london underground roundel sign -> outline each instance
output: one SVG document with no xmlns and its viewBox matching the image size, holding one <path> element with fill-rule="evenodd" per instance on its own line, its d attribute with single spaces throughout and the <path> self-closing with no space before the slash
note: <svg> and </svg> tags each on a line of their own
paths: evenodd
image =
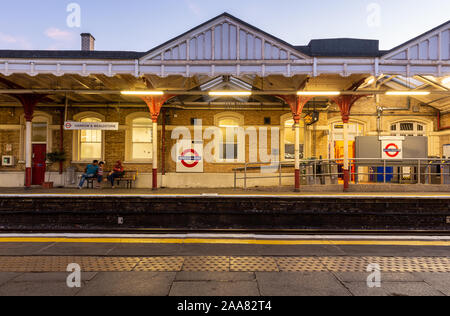
<svg viewBox="0 0 450 316">
<path fill-rule="evenodd" d="M 192 168 L 196 167 L 199 163 L 201 159 L 201 156 L 193 149 L 188 149 L 184 151 L 179 158 L 179 159 L 184 167 L 188 168 Z"/>
<path fill-rule="evenodd" d="M 386 155 L 391 158 L 396 158 L 401 153 L 401 149 L 394 143 L 390 143 L 383 150 Z"/>
</svg>

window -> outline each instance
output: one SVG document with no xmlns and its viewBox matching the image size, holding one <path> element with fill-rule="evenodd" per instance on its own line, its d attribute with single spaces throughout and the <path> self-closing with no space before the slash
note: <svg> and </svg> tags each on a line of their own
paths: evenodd
<svg viewBox="0 0 450 316">
<path fill-rule="evenodd" d="M 47 152 L 51 151 L 53 147 L 53 135 L 52 131 L 50 127 L 52 124 L 52 116 L 44 112 L 39 111 L 35 111 L 35 114 L 32 120 L 31 131 L 31 140 L 32 144 L 46 145 Z M 25 158 L 26 146 L 26 122 L 25 117 L 23 114 L 20 119 L 21 124 L 20 135 L 19 151 L 18 155 L 19 161 L 24 162 Z"/>
<path fill-rule="evenodd" d="M 223 139 L 220 148 L 219 158 L 222 160 L 237 160 L 239 156 L 238 152 L 239 150 L 238 142 L 239 136 L 239 122 L 232 118 L 225 118 L 219 120 L 219 126 L 222 132 Z"/>
<path fill-rule="evenodd" d="M 285 151 L 284 158 L 286 160 L 295 160 L 295 133 L 294 120 L 285 120 L 284 131 L 284 147 Z M 304 159 L 304 127 L 300 126 L 300 142 L 299 147 L 300 155 L 300 159 Z"/>
<path fill-rule="evenodd" d="M 84 161 L 96 159 L 101 159 L 102 155 L 102 131 L 98 130 L 81 130 L 80 133 L 80 160 Z M 97 118 L 85 118 L 80 121 L 83 122 L 101 122 L 101 120 Z"/>
<path fill-rule="evenodd" d="M 391 132 L 392 136 L 425 136 L 425 125 L 421 123 L 415 122 L 397 122 L 399 123 L 392 124 L 391 127 Z"/>
<path fill-rule="evenodd" d="M 356 136 L 364 136 L 364 125 L 354 122 L 350 122 L 352 123 L 348 124 L 348 129 L 349 141 L 354 141 Z M 332 124 L 332 134 L 331 141 L 343 141 L 344 139 L 344 127 L 343 123 L 336 123 Z"/>
<path fill-rule="evenodd" d="M 152 140 L 153 139 L 152 132 L 152 120 L 148 118 L 137 118 L 132 121 L 132 144 L 131 148 L 132 154 L 132 160 L 152 160 Z"/>
<path fill-rule="evenodd" d="M 33 120 L 32 125 L 32 143 L 47 143 L 47 132 L 48 134 L 47 127 L 48 126 L 47 122 L 34 122 Z"/>
</svg>

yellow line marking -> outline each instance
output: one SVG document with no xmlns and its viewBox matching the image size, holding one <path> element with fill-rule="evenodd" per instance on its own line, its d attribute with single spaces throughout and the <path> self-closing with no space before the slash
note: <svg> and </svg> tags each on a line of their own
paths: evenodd
<svg viewBox="0 0 450 316">
<path fill-rule="evenodd" d="M 224 244 L 247 245 L 363 245 L 408 246 L 433 246 L 450 247 L 450 241 L 419 241 L 371 240 L 262 240 L 240 239 L 172 239 L 156 238 L 158 239 L 142 238 L 25 238 L 15 237 L 13 238 L 0 238 L 0 243 L 107 243 L 130 244 Z"/>
</svg>

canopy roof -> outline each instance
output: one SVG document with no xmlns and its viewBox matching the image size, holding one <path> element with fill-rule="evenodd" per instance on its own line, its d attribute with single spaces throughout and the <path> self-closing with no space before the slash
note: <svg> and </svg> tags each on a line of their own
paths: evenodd
<svg viewBox="0 0 450 316">
<path fill-rule="evenodd" d="M 63 104 L 68 90 L 71 103 L 75 105 L 142 104 L 137 98 L 120 96 L 117 91 L 139 89 L 154 89 L 172 91 L 186 91 L 186 96 L 179 96 L 170 102 L 182 105 L 192 103 L 206 104 L 218 101 L 194 93 L 206 88 L 246 88 L 256 91 L 344 90 L 359 83 L 359 90 L 373 90 L 376 84 L 381 89 L 450 91 L 450 82 L 446 79 L 450 74 L 450 21 L 435 28 L 389 51 L 379 51 L 378 41 L 357 39 L 335 39 L 313 40 L 306 46 L 294 46 L 229 14 L 225 13 L 146 52 L 62 51 L 28 51 L 6 50 L 0 51 L 0 97 L 2 106 L 17 103 L 3 90 L 14 89 L 56 90 L 48 94 L 47 103 Z M 433 95 L 418 99 L 442 111 L 450 111 L 450 97 Z M 234 100 L 240 102 L 271 105 L 280 101 L 272 96 L 254 96 L 247 100 Z M 376 78 L 371 85 L 364 85 L 364 79 Z"/>
</svg>

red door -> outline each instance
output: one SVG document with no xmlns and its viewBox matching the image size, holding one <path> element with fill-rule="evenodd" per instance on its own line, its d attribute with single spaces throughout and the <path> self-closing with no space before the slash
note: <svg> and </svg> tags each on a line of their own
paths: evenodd
<svg viewBox="0 0 450 316">
<path fill-rule="evenodd" d="M 32 175 L 32 185 L 41 185 L 45 182 L 46 162 L 46 145 L 36 144 L 34 146 L 33 144 Z"/>
</svg>

